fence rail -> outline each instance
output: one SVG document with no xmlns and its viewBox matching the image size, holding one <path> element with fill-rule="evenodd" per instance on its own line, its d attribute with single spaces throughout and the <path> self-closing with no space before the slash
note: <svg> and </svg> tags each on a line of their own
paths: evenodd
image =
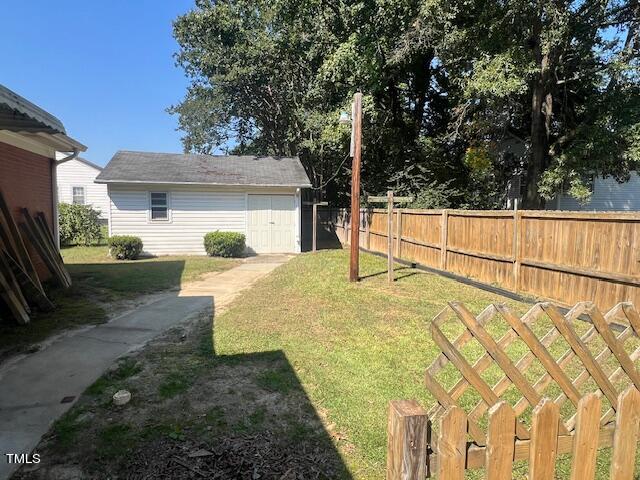
<svg viewBox="0 0 640 480">
<path fill-rule="evenodd" d="M 393 214 L 391 226 L 395 257 L 465 276 L 510 290 L 556 301 L 565 305 L 572 304 L 585 298 L 591 298 L 600 308 L 609 309 L 622 300 L 640 304 L 640 214 L 623 212 L 496 211 L 436 210 L 396 209 Z M 387 209 L 361 210 L 361 226 L 360 247 L 382 253 L 388 250 L 388 222 Z M 346 209 L 326 209 L 321 214 L 331 222 L 341 243 L 349 243 L 350 216 Z"/>
</svg>

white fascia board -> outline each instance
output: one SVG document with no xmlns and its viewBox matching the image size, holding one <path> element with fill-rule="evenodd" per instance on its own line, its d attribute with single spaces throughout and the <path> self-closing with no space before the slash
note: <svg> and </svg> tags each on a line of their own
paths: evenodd
<svg viewBox="0 0 640 480">
<path fill-rule="evenodd" d="M 311 188 L 311 184 L 298 185 L 300 184 L 251 184 L 245 183 L 239 184 L 204 182 L 174 182 L 156 181 L 142 180 L 138 181 L 132 180 L 104 180 L 96 179 L 93 183 L 106 184 L 141 184 L 164 185 L 186 185 L 209 186 L 245 187 L 272 187 L 295 188 Z"/>
</svg>

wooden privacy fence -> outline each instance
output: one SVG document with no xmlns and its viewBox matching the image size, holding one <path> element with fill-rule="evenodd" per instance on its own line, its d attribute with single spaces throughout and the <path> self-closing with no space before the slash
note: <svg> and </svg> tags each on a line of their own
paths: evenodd
<svg viewBox="0 0 640 480">
<path fill-rule="evenodd" d="M 551 303 L 538 303 L 521 318 L 504 305 L 490 305 L 476 317 L 460 303 L 453 302 L 430 323 L 430 334 L 442 352 L 425 372 L 425 385 L 437 402 L 428 412 L 415 401 L 393 401 L 389 408 L 387 480 L 419 479 L 434 475 L 443 480 L 463 479 L 465 469 L 485 468 L 488 480 L 512 479 L 513 461 L 528 460 L 529 479 L 553 479 L 557 455 L 571 453 L 571 480 L 593 480 L 596 470 L 596 456 L 599 448 L 612 446 L 610 478 L 618 480 L 634 478 L 640 414 L 640 374 L 635 366 L 640 354 L 640 316 L 631 303 L 620 303 L 604 314 L 590 302 L 577 303 L 565 316 Z M 455 340 L 450 340 L 444 331 L 459 330 Z M 589 316 L 591 323 L 576 320 L 581 315 Z M 472 351 L 476 351 L 475 360 L 469 360 Z M 448 390 L 442 383 L 452 384 Z"/>
<path fill-rule="evenodd" d="M 541 211 L 489 211 L 396 209 L 393 214 L 391 226 L 395 257 L 465 276 L 517 292 L 530 294 L 565 304 L 571 304 L 589 297 L 601 308 L 608 309 L 622 300 L 640 304 L 640 213 L 625 213 Z M 387 209 L 361 210 L 360 247 L 377 252 L 388 252 L 388 228 Z M 327 212 L 342 243 L 349 243 L 350 218 L 347 209 L 334 209 Z"/>
</svg>

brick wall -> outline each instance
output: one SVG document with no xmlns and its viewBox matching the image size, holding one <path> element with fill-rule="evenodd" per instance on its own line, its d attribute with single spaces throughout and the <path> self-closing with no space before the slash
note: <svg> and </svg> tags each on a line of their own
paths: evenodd
<svg viewBox="0 0 640 480">
<path fill-rule="evenodd" d="M 34 212 L 43 211 L 49 225 L 53 229 L 53 212 L 51 166 L 52 159 L 0 142 L 0 188 L 17 223 L 23 222 L 23 217 L 20 209 L 27 207 L 33 216 Z M 41 279 L 47 279 L 50 275 L 45 265 L 26 240 L 25 240 L 35 267 Z"/>
</svg>

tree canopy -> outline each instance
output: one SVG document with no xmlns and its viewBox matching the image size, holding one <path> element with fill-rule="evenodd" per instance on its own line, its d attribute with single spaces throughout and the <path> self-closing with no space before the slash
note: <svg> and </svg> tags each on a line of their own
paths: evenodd
<svg viewBox="0 0 640 480">
<path fill-rule="evenodd" d="M 434 0 L 256 0 L 197 0 L 195 8 L 175 21 L 174 34 L 180 46 L 176 59 L 192 80 L 184 99 L 169 110 L 178 115 L 186 151 L 209 153 L 225 147 L 239 153 L 299 155 L 315 187 L 335 202 L 345 202 L 349 189 L 349 126 L 337 124 L 340 111 L 348 111 L 354 91 L 364 92 L 362 187 L 366 193 L 381 193 L 389 188 L 421 198 L 423 206 L 502 207 L 506 183 L 514 174 L 523 176 L 525 207 L 539 207 L 563 188 L 582 200 L 590 195 L 585 179 L 590 175 L 611 175 L 623 181 L 640 161 L 640 73 L 639 2 L 631 0 L 536 1 Z M 508 144 L 515 141 L 522 147 L 517 156 L 509 152 Z"/>
</svg>

